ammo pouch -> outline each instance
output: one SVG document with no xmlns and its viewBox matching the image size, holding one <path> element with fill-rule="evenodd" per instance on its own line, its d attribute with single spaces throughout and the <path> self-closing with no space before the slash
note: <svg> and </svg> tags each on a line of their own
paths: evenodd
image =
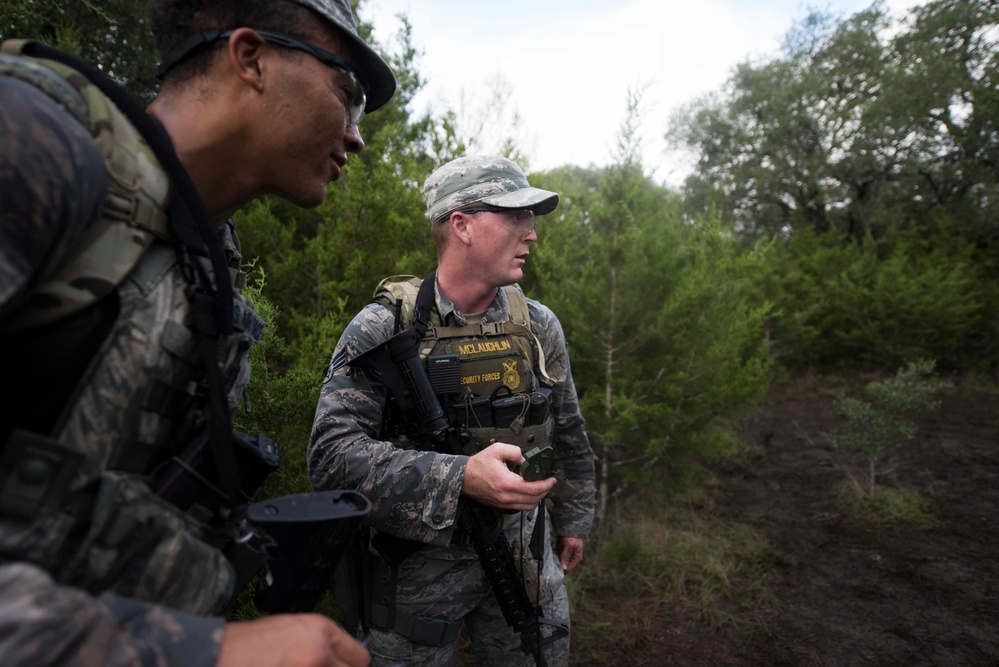
<svg viewBox="0 0 999 667">
<path fill-rule="evenodd" d="M 146 485 L 120 473 L 104 472 L 86 490 L 68 492 L 60 507 L 42 506 L 34 516 L 26 517 L 6 512 L 0 513 L 0 558 L 32 562 L 48 570 L 61 583 L 81 588 L 95 594 L 109 591 L 125 596 L 160 603 L 188 613 L 207 614 L 220 612 L 233 593 L 235 573 L 220 551 L 202 540 L 206 536 L 174 507 L 155 495 Z"/>
<path fill-rule="evenodd" d="M 493 391 L 492 396 L 477 396 L 465 398 L 455 408 L 458 423 L 464 426 L 471 437 L 468 454 L 474 454 L 495 442 L 501 442 L 518 445 L 524 452 L 536 447 L 543 447 L 552 443 L 554 430 L 554 420 L 550 409 L 551 391 L 545 387 L 529 393 L 513 393 L 504 385 Z"/>
<path fill-rule="evenodd" d="M 157 496 L 144 485 L 119 473 L 103 472 L 99 481 L 86 533 L 79 542 L 75 553 L 55 573 L 60 581 L 97 593 L 109 591 L 125 596 L 149 600 L 189 613 L 208 614 L 220 612 L 233 594 L 235 573 L 220 551 L 201 540 L 203 536 L 177 508 Z"/>
<path fill-rule="evenodd" d="M 515 419 L 508 427 L 473 427 L 469 425 L 465 429 L 470 437 L 466 453 L 472 455 L 495 442 L 502 442 L 519 446 L 524 454 L 534 449 L 550 447 L 553 443 L 554 431 L 554 418 L 549 411 L 545 415 L 544 421 L 537 425 L 522 425 L 519 419 Z M 556 502 L 563 502 L 570 498 L 574 490 L 571 484 L 555 471 L 555 475 L 558 481 L 551 493 L 551 498 Z M 534 396 L 535 394 L 514 396 Z"/>
<path fill-rule="evenodd" d="M 370 539 L 370 531 L 364 527 L 355 539 L 354 548 L 338 565 L 336 580 L 336 592 L 341 611 L 341 621 L 347 630 L 356 634 L 358 621 L 362 620 L 365 628 L 371 627 L 396 633 L 415 643 L 437 647 L 457 641 L 463 623 L 462 619 L 451 621 L 417 616 L 398 610 L 396 606 L 396 593 L 398 569 L 401 563 L 425 545 L 421 543 L 394 537 L 380 532 Z"/>
</svg>

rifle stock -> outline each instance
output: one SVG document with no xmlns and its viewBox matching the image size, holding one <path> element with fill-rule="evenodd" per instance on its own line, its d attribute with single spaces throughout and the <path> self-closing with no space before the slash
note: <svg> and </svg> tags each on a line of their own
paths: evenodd
<svg viewBox="0 0 999 667">
<path fill-rule="evenodd" d="M 211 453 L 210 434 L 203 428 L 182 451 L 162 468 L 151 486 L 159 496 L 210 525 L 226 528 L 219 533 L 230 537 L 219 546 L 236 571 L 235 591 L 242 591 L 262 569 L 267 567 L 256 594 L 257 608 L 267 613 L 305 612 L 313 610 L 332 578 L 337 564 L 349 545 L 350 539 L 371 506 L 367 498 L 352 490 L 334 490 L 282 496 L 238 507 L 232 515 L 229 500 L 219 482 L 220 476 Z M 278 445 L 262 434 L 253 436 L 234 430 L 233 443 L 241 499 L 247 501 L 268 475 L 279 467 Z"/>
<path fill-rule="evenodd" d="M 371 508 L 370 501 L 360 493 L 346 490 L 331 490 L 284 496 L 255 503 L 247 508 L 246 517 L 251 524 L 266 531 L 275 540 L 262 548 L 267 562 L 267 572 L 257 592 L 256 604 L 262 612 L 308 612 L 314 610 L 332 578 L 336 567 L 361 521 Z"/>
</svg>

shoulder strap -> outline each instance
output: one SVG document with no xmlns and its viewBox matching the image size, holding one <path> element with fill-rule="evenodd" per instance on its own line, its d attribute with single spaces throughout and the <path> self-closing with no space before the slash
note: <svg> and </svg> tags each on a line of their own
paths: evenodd
<svg viewBox="0 0 999 667">
<path fill-rule="evenodd" d="M 197 293 L 196 327 L 209 335 L 227 335 L 231 333 L 231 316 L 232 290 L 228 280 L 216 279 L 228 276 L 228 269 L 216 229 L 198 192 L 176 154 L 171 141 L 162 125 L 153 117 L 149 115 L 122 89 L 99 70 L 70 55 L 35 42 L 28 42 L 21 47 L 24 55 L 52 60 L 66 65 L 78 71 L 119 108 L 149 144 L 174 183 L 174 194 L 170 202 L 170 225 L 178 240 L 187 277 L 192 290 Z"/>
<path fill-rule="evenodd" d="M 530 314 L 525 294 L 517 283 L 503 288 L 507 301 L 507 305 L 510 317 L 510 324 L 525 329 L 529 336 L 537 356 L 537 371 L 544 382 L 550 386 L 554 383 L 548 375 L 546 369 L 544 352 L 540 343 L 531 327 Z"/>
<path fill-rule="evenodd" d="M 502 287 L 506 298 L 510 321 L 525 327 L 529 330 L 531 329 L 530 318 L 526 297 L 518 283 Z"/>
<path fill-rule="evenodd" d="M 181 163 L 163 126 L 136 103 L 126 92 L 100 71 L 72 56 L 35 42 L 19 45 L 24 55 L 51 60 L 67 65 L 83 75 L 120 110 L 147 141 L 173 182 L 174 187 L 170 201 L 170 226 L 176 237 L 178 255 L 188 287 L 186 291 L 192 308 L 194 328 L 199 337 L 199 348 L 205 364 L 209 388 L 208 422 L 214 458 L 226 492 L 234 506 L 241 501 L 231 435 L 231 417 L 218 358 L 218 337 L 232 334 L 232 309 L 233 295 L 224 254 L 217 230 L 188 173 Z"/>
<path fill-rule="evenodd" d="M 107 180 L 103 206 L 82 237 L 75 243 L 71 254 L 56 258 L 37 271 L 32 287 L 19 297 L 18 304 L 5 319 L 1 329 L 5 332 L 24 331 L 66 318 L 94 304 L 116 289 L 144 256 L 155 239 L 168 240 L 170 235 L 166 210 L 171 185 L 161 165 L 139 132 L 117 107 L 77 70 L 64 63 L 26 55 L 32 43 L 24 40 L 8 40 L 0 43 L 0 73 L 29 83 L 68 111 L 90 134 L 103 159 Z"/>
<path fill-rule="evenodd" d="M 416 298 L 422 281 L 415 276 L 406 274 L 387 277 L 379 282 L 372 297 L 372 302 L 382 303 L 393 308 L 395 317 L 394 330 L 396 334 L 413 321 Z"/>
<path fill-rule="evenodd" d="M 436 270 L 428 275 L 422 282 L 417 297 L 414 308 L 413 327 L 421 340 L 426 336 L 428 327 L 430 320 L 430 315 L 434 307 L 435 299 Z"/>
</svg>

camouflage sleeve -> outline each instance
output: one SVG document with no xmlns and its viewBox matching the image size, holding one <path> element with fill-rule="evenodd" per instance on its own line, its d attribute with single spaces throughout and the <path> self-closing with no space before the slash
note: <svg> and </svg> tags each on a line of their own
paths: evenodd
<svg viewBox="0 0 999 667">
<path fill-rule="evenodd" d="M 86 128 L 53 100 L 30 84 L 5 76 L 0 76 L 0 318 L 13 301 L 31 282 L 34 275 L 63 255 L 95 218 L 103 204 L 107 185 L 107 174 L 98 148 Z"/>
<path fill-rule="evenodd" d="M 565 537 L 585 537 L 591 531 L 596 493 L 593 455 L 572 377 L 566 341 L 560 322 L 550 309 L 536 301 L 528 299 L 532 330 L 539 341 L 544 354 L 547 374 L 555 383 L 553 390 L 553 412 L 555 419 L 554 445 L 557 458 L 557 470 L 574 489 L 572 497 L 555 504 L 551 512 L 552 521 L 557 535 Z"/>
<path fill-rule="evenodd" d="M 108 594 L 96 598 L 79 589 L 59 586 L 43 570 L 27 564 L 0 565 L 0 651 L 4 665 L 147 665 L 153 667 L 209 667 L 217 662 L 224 631 L 223 621 L 218 618 L 202 618 Z"/>
<path fill-rule="evenodd" d="M 404 538 L 440 546 L 448 545 L 453 531 L 467 457 L 399 448 L 389 441 L 379 440 L 388 393 L 381 384 L 368 378 L 362 371 L 344 365 L 361 353 L 388 339 L 392 333 L 395 318 L 390 308 L 377 304 L 369 304 L 349 324 L 340 338 L 321 390 L 308 451 L 308 465 L 313 486 L 317 489 L 347 488 L 361 492 L 371 500 L 373 509 L 366 521 L 376 529 Z"/>
</svg>

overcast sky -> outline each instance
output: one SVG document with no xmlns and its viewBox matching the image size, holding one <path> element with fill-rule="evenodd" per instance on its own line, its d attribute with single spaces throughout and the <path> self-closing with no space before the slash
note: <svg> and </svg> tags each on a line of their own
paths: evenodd
<svg viewBox="0 0 999 667">
<path fill-rule="evenodd" d="M 508 0 L 499 3 L 470 0 L 365 0 L 360 15 L 374 25 L 376 38 L 389 47 L 400 26 L 397 14 L 406 14 L 412 27 L 414 45 L 424 52 L 418 67 L 428 84 L 413 102 L 414 110 L 454 108 L 468 120 L 482 114 L 494 88 L 507 87 L 505 135 L 514 137 L 536 171 L 565 164 L 606 165 L 612 161 L 617 133 L 625 116 L 627 91 L 644 88 L 643 161 L 658 181 L 679 184 L 686 170 L 681 157 L 666 153 L 663 136 L 671 111 L 722 85 L 737 63 L 775 53 L 788 29 L 807 14 L 807 6 L 825 9 L 844 17 L 871 6 L 871 0 L 699 0 L 690 3 L 671 0 Z M 899 12 L 921 0 L 888 0 L 888 7 Z M 485 134 L 485 150 L 497 150 L 499 141 Z M 515 111 L 521 122 L 516 126 L 509 122 Z"/>
</svg>

